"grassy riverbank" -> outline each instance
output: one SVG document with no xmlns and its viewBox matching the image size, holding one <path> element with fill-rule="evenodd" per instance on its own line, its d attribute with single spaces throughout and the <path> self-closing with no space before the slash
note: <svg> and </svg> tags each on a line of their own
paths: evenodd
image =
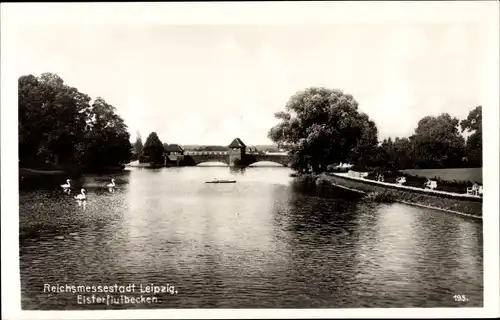
<svg viewBox="0 0 500 320">
<path fill-rule="evenodd" d="M 384 171 L 370 172 L 365 178 L 373 181 L 377 181 L 378 175 L 382 174 L 384 178 L 384 182 L 393 183 L 395 184 L 399 177 L 405 177 L 406 181 L 404 185 L 407 186 L 419 188 L 423 188 L 424 184 L 430 179 L 431 179 L 437 182 L 437 186 L 436 191 L 441 191 L 461 194 L 466 193 L 467 189 L 473 186 L 474 183 L 480 183 L 476 180 L 460 180 L 455 178 L 455 176 L 449 175 L 450 178 L 453 177 L 454 179 L 444 179 L 437 176 L 430 176 L 437 172 L 427 171 L 433 173 L 426 176 L 428 177 L 410 174 L 405 171 Z"/>
<path fill-rule="evenodd" d="M 412 169 L 400 170 L 401 172 L 409 175 L 431 179 L 440 179 L 446 181 L 462 181 L 466 182 L 482 184 L 483 182 L 482 172 L 482 168 L 449 168 L 445 169 Z"/>
<path fill-rule="evenodd" d="M 422 192 L 401 189 L 396 186 L 392 187 L 377 184 L 376 182 L 368 180 L 362 181 L 335 175 L 323 173 L 319 174 L 305 174 L 295 175 L 298 180 L 314 184 L 319 187 L 330 186 L 348 192 L 354 193 L 369 200 L 380 202 L 401 202 L 414 205 L 426 207 L 443 211 L 448 211 L 478 217 L 482 217 L 482 198 L 468 199 L 457 197 L 451 197 L 444 195 L 429 194 L 422 190 Z"/>
<path fill-rule="evenodd" d="M 360 181 L 345 177 L 333 175 L 320 174 L 319 178 L 341 187 L 353 189 L 367 194 L 374 193 L 382 194 L 389 199 L 402 202 L 430 207 L 437 209 L 444 210 L 453 211 L 478 217 L 482 217 L 482 208 L 483 206 L 481 198 L 475 199 L 469 199 L 454 197 L 448 197 L 443 195 L 427 194 L 424 191 L 420 192 L 398 188 L 397 186 L 391 187 L 380 185 L 369 181 Z"/>
<path fill-rule="evenodd" d="M 64 175 L 66 171 L 60 170 L 40 170 L 28 168 L 19 168 L 19 175 L 26 178 L 44 176 Z"/>
</svg>

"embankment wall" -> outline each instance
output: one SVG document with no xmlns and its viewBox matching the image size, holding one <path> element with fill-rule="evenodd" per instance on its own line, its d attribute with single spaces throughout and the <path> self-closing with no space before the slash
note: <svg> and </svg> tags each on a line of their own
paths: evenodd
<svg viewBox="0 0 500 320">
<path fill-rule="evenodd" d="M 321 174 L 319 178 L 329 181 L 332 185 L 355 190 L 359 192 L 369 193 L 374 192 L 389 193 L 396 201 L 400 202 L 457 214 L 461 215 L 470 216 L 476 218 L 482 218 L 483 206 L 482 198 L 471 198 L 432 193 L 424 190 L 418 191 L 405 189 L 396 185 L 383 185 L 374 181 L 366 180 L 354 179 L 346 176 L 342 176 L 334 174 Z"/>
</svg>

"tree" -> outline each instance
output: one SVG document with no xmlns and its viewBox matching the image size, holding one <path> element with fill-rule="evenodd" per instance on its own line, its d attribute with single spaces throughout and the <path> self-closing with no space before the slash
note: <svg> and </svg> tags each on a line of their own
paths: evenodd
<svg viewBox="0 0 500 320">
<path fill-rule="evenodd" d="M 21 76 L 18 81 L 18 122 L 19 144 L 19 155 L 20 165 L 29 166 L 36 163 L 40 154 L 44 148 L 41 144 L 42 126 L 42 122 L 44 118 L 44 109 L 45 105 L 41 95 L 42 89 L 39 79 L 32 75 Z"/>
<path fill-rule="evenodd" d="M 157 163 L 162 163 L 163 161 L 164 149 L 163 145 L 156 132 L 152 132 L 147 138 L 143 148 L 143 155 L 150 161 L 148 162 Z"/>
<path fill-rule="evenodd" d="M 377 153 L 374 159 L 374 164 L 378 167 L 391 170 L 397 166 L 397 162 L 395 150 L 395 146 L 391 138 L 385 138 L 380 144 L 377 148 Z"/>
<path fill-rule="evenodd" d="M 87 146 L 87 163 L 94 167 L 110 166 L 130 161 L 131 151 L 130 137 L 123 119 L 115 113 L 116 109 L 111 105 L 106 102 L 103 98 L 97 96 L 89 111 L 89 119 L 87 123 L 88 130 L 86 134 Z"/>
<path fill-rule="evenodd" d="M 30 164 L 52 160 L 57 164 L 61 162 L 70 162 L 74 160 L 77 143 L 83 138 L 83 131 L 85 127 L 85 117 L 84 112 L 88 105 L 89 98 L 74 88 L 65 85 L 63 80 L 55 74 L 43 73 L 39 79 L 31 75 L 19 77 L 18 85 L 19 107 L 20 162 Z"/>
<path fill-rule="evenodd" d="M 350 94 L 346 94 L 339 90 L 312 87 L 299 92 L 292 96 L 286 105 L 284 110 L 274 115 L 281 122 L 269 130 L 268 137 L 281 148 L 287 150 L 291 155 L 293 160 L 292 165 L 295 169 L 306 170 L 310 164 L 315 172 L 324 170 L 329 163 L 348 162 L 364 165 L 369 164 L 375 152 L 378 141 L 377 136 L 378 132 L 374 122 L 370 120 L 366 114 L 358 112 L 358 103 Z"/>
<path fill-rule="evenodd" d="M 471 110 L 467 118 L 461 121 L 460 124 L 462 132 L 466 131 L 471 134 L 467 137 L 466 145 L 466 156 L 470 165 L 479 167 L 482 166 L 482 106 L 479 106 L 472 110 Z"/>
<path fill-rule="evenodd" d="M 447 168 L 460 167 L 465 153 L 465 140 L 460 134 L 458 128 L 459 120 L 450 116 L 449 114 L 444 113 L 439 116 L 426 116 L 420 120 L 414 134 L 410 138 L 413 148 L 415 158 L 414 160 L 416 165 L 421 168 Z"/>
<path fill-rule="evenodd" d="M 125 161 L 130 158 L 130 145 L 127 127 L 119 116 L 115 112 L 115 108 L 105 102 L 102 98 L 98 98 L 90 105 L 91 98 L 75 88 L 66 85 L 60 77 L 51 73 L 43 73 L 39 78 L 32 75 L 21 76 L 18 81 L 19 135 L 19 158 L 21 166 L 33 167 L 42 166 L 46 163 L 77 165 L 94 167 L 98 166 L 115 165 Z"/>
<path fill-rule="evenodd" d="M 134 144 L 134 151 L 137 156 L 137 157 L 142 153 L 143 145 L 142 138 L 140 133 L 138 130 L 136 140 Z"/>
<path fill-rule="evenodd" d="M 394 156 L 396 164 L 396 169 L 408 169 L 413 168 L 413 146 L 411 140 L 405 137 L 403 138 L 396 138 L 393 144 L 394 148 Z"/>
</svg>

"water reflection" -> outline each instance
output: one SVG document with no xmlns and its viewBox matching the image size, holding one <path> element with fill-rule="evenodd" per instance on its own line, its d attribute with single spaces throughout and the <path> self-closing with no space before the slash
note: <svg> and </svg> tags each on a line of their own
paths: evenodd
<svg viewBox="0 0 500 320">
<path fill-rule="evenodd" d="M 229 171 L 230 169 L 231 174 L 236 175 L 243 175 L 246 171 L 247 168 L 245 167 L 229 167 Z"/>
<path fill-rule="evenodd" d="M 63 195 L 58 184 L 40 189 L 21 191 L 20 216 L 20 251 L 22 294 L 22 305 L 24 309 L 110 308 L 106 306 L 84 306 L 77 304 L 74 294 L 45 294 L 41 292 L 44 283 L 146 284 L 151 282 L 176 285 L 179 295 L 163 295 L 159 304 L 133 306 L 137 308 L 208 308 L 213 307 L 236 308 L 271 307 L 439 307 L 458 306 L 449 295 L 466 291 L 470 301 L 459 306 L 482 306 L 482 232 L 480 223 L 441 213 L 397 204 L 379 205 L 349 198 L 342 194 L 335 194 L 327 198 L 319 197 L 317 192 L 291 183 L 288 168 L 192 168 L 135 169 L 111 176 L 86 176 L 77 180 L 74 187 L 89 190 L 85 207 L 77 205 L 72 196 Z M 237 179 L 237 184 L 204 184 L 213 177 Z M 108 192 L 107 185 L 112 177 L 116 180 L 115 193 Z"/>
</svg>

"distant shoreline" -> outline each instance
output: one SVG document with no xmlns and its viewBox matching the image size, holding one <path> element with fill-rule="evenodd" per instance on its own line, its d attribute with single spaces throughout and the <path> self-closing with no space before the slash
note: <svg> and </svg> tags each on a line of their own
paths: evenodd
<svg viewBox="0 0 500 320">
<path fill-rule="evenodd" d="M 21 180 L 28 179 L 42 178 L 47 177 L 70 176 L 79 175 L 85 173 L 109 172 L 116 171 L 121 171 L 125 169 L 124 165 L 120 166 L 112 166 L 96 169 L 77 167 L 68 168 L 52 169 L 30 168 L 19 168 L 19 177 Z"/>
<path fill-rule="evenodd" d="M 66 172 L 62 170 L 44 170 L 28 168 L 19 168 L 19 174 L 23 176 L 29 176 L 48 175 L 52 175 L 50 176 L 56 175 L 63 174 Z"/>
</svg>

